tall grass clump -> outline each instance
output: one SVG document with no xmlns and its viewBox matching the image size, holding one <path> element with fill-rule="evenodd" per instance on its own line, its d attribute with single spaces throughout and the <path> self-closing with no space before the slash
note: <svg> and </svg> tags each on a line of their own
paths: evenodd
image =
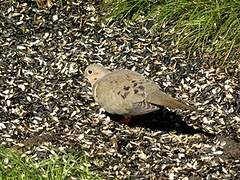
<svg viewBox="0 0 240 180">
<path fill-rule="evenodd" d="M 145 19 L 151 19 L 155 20 L 155 24 L 152 29 L 156 34 L 156 30 L 160 33 L 167 30 L 172 38 L 176 42 L 178 47 L 187 49 L 190 53 L 194 51 L 209 53 L 216 55 L 224 62 L 230 57 L 233 58 L 240 54 L 240 1 L 236 0 L 231 0 L 227 1 L 221 0 L 198 0 L 194 1 L 180 0 L 124 0 L 104 0 L 103 7 L 107 12 L 106 20 L 109 22 L 128 20 L 134 21 L 140 16 L 144 16 Z"/>
</svg>

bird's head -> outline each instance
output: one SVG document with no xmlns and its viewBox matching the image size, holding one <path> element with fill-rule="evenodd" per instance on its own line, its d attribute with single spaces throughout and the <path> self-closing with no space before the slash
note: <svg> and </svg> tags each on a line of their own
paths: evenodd
<svg viewBox="0 0 240 180">
<path fill-rule="evenodd" d="M 93 86 L 96 81 L 97 81 L 110 72 L 110 71 L 106 69 L 106 68 L 99 64 L 92 64 L 88 66 L 87 67 L 85 70 L 84 75 L 88 80 L 91 84 Z"/>
</svg>

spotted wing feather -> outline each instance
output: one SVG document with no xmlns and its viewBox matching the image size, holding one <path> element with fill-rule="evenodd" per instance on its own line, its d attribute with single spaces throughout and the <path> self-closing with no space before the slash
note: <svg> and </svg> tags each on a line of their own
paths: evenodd
<svg viewBox="0 0 240 180">
<path fill-rule="evenodd" d="M 93 92 L 95 100 L 104 108 L 107 112 L 115 114 L 122 114 L 135 115 L 144 114 L 152 111 L 157 110 L 157 106 L 151 105 L 148 103 L 144 103 L 147 95 L 147 91 L 146 93 L 148 83 L 152 83 L 139 74 L 132 71 L 126 70 L 122 70 L 120 71 L 115 71 L 108 74 L 98 81 L 93 87 Z"/>
</svg>

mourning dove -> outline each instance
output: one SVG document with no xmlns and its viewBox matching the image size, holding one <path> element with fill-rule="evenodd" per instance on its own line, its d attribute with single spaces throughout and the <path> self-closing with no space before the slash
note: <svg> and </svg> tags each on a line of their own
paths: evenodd
<svg viewBox="0 0 240 180">
<path fill-rule="evenodd" d="M 160 90 L 157 84 L 141 75 L 135 72 L 128 70 L 121 70 L 111 71 L 107 69 L 101 65 L 97 64 L 90 64 L 85 70 L 85 76 L 89 81 L 91 83 L 94 100 L 109 113 L 114 114 L 130 116 L 140 115 L 152 112 L 158 110 L 160 106 L 165 106 L 165 107 L 195 110 L 195 108 L 177 100 L 166 94 Z"/>
</svg>

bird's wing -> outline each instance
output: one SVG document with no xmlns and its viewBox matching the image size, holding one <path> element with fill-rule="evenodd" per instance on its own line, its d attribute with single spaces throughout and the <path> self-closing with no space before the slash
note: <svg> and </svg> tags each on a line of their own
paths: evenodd
<svg viewBox="0 0 240 180">
<path fill-rule="evenodd" d="M 121 114 L 138 115 L 147 113 L 158 109 L 158 107 L 147 102 L 145 100 L 147 96 L 147 91 L 146 93 L 148 83 L 152 81 L 146 79 L 141 75 L 132 71 L 126 70 L 122 70 L 118 71 L 114 71 L 108 74 L 102 78 L 98 81 L 96 83 L 93 87 L 93 94 L 95 99 L 104 109 L 110 113 L 117 114 Z"/>
</svg>

